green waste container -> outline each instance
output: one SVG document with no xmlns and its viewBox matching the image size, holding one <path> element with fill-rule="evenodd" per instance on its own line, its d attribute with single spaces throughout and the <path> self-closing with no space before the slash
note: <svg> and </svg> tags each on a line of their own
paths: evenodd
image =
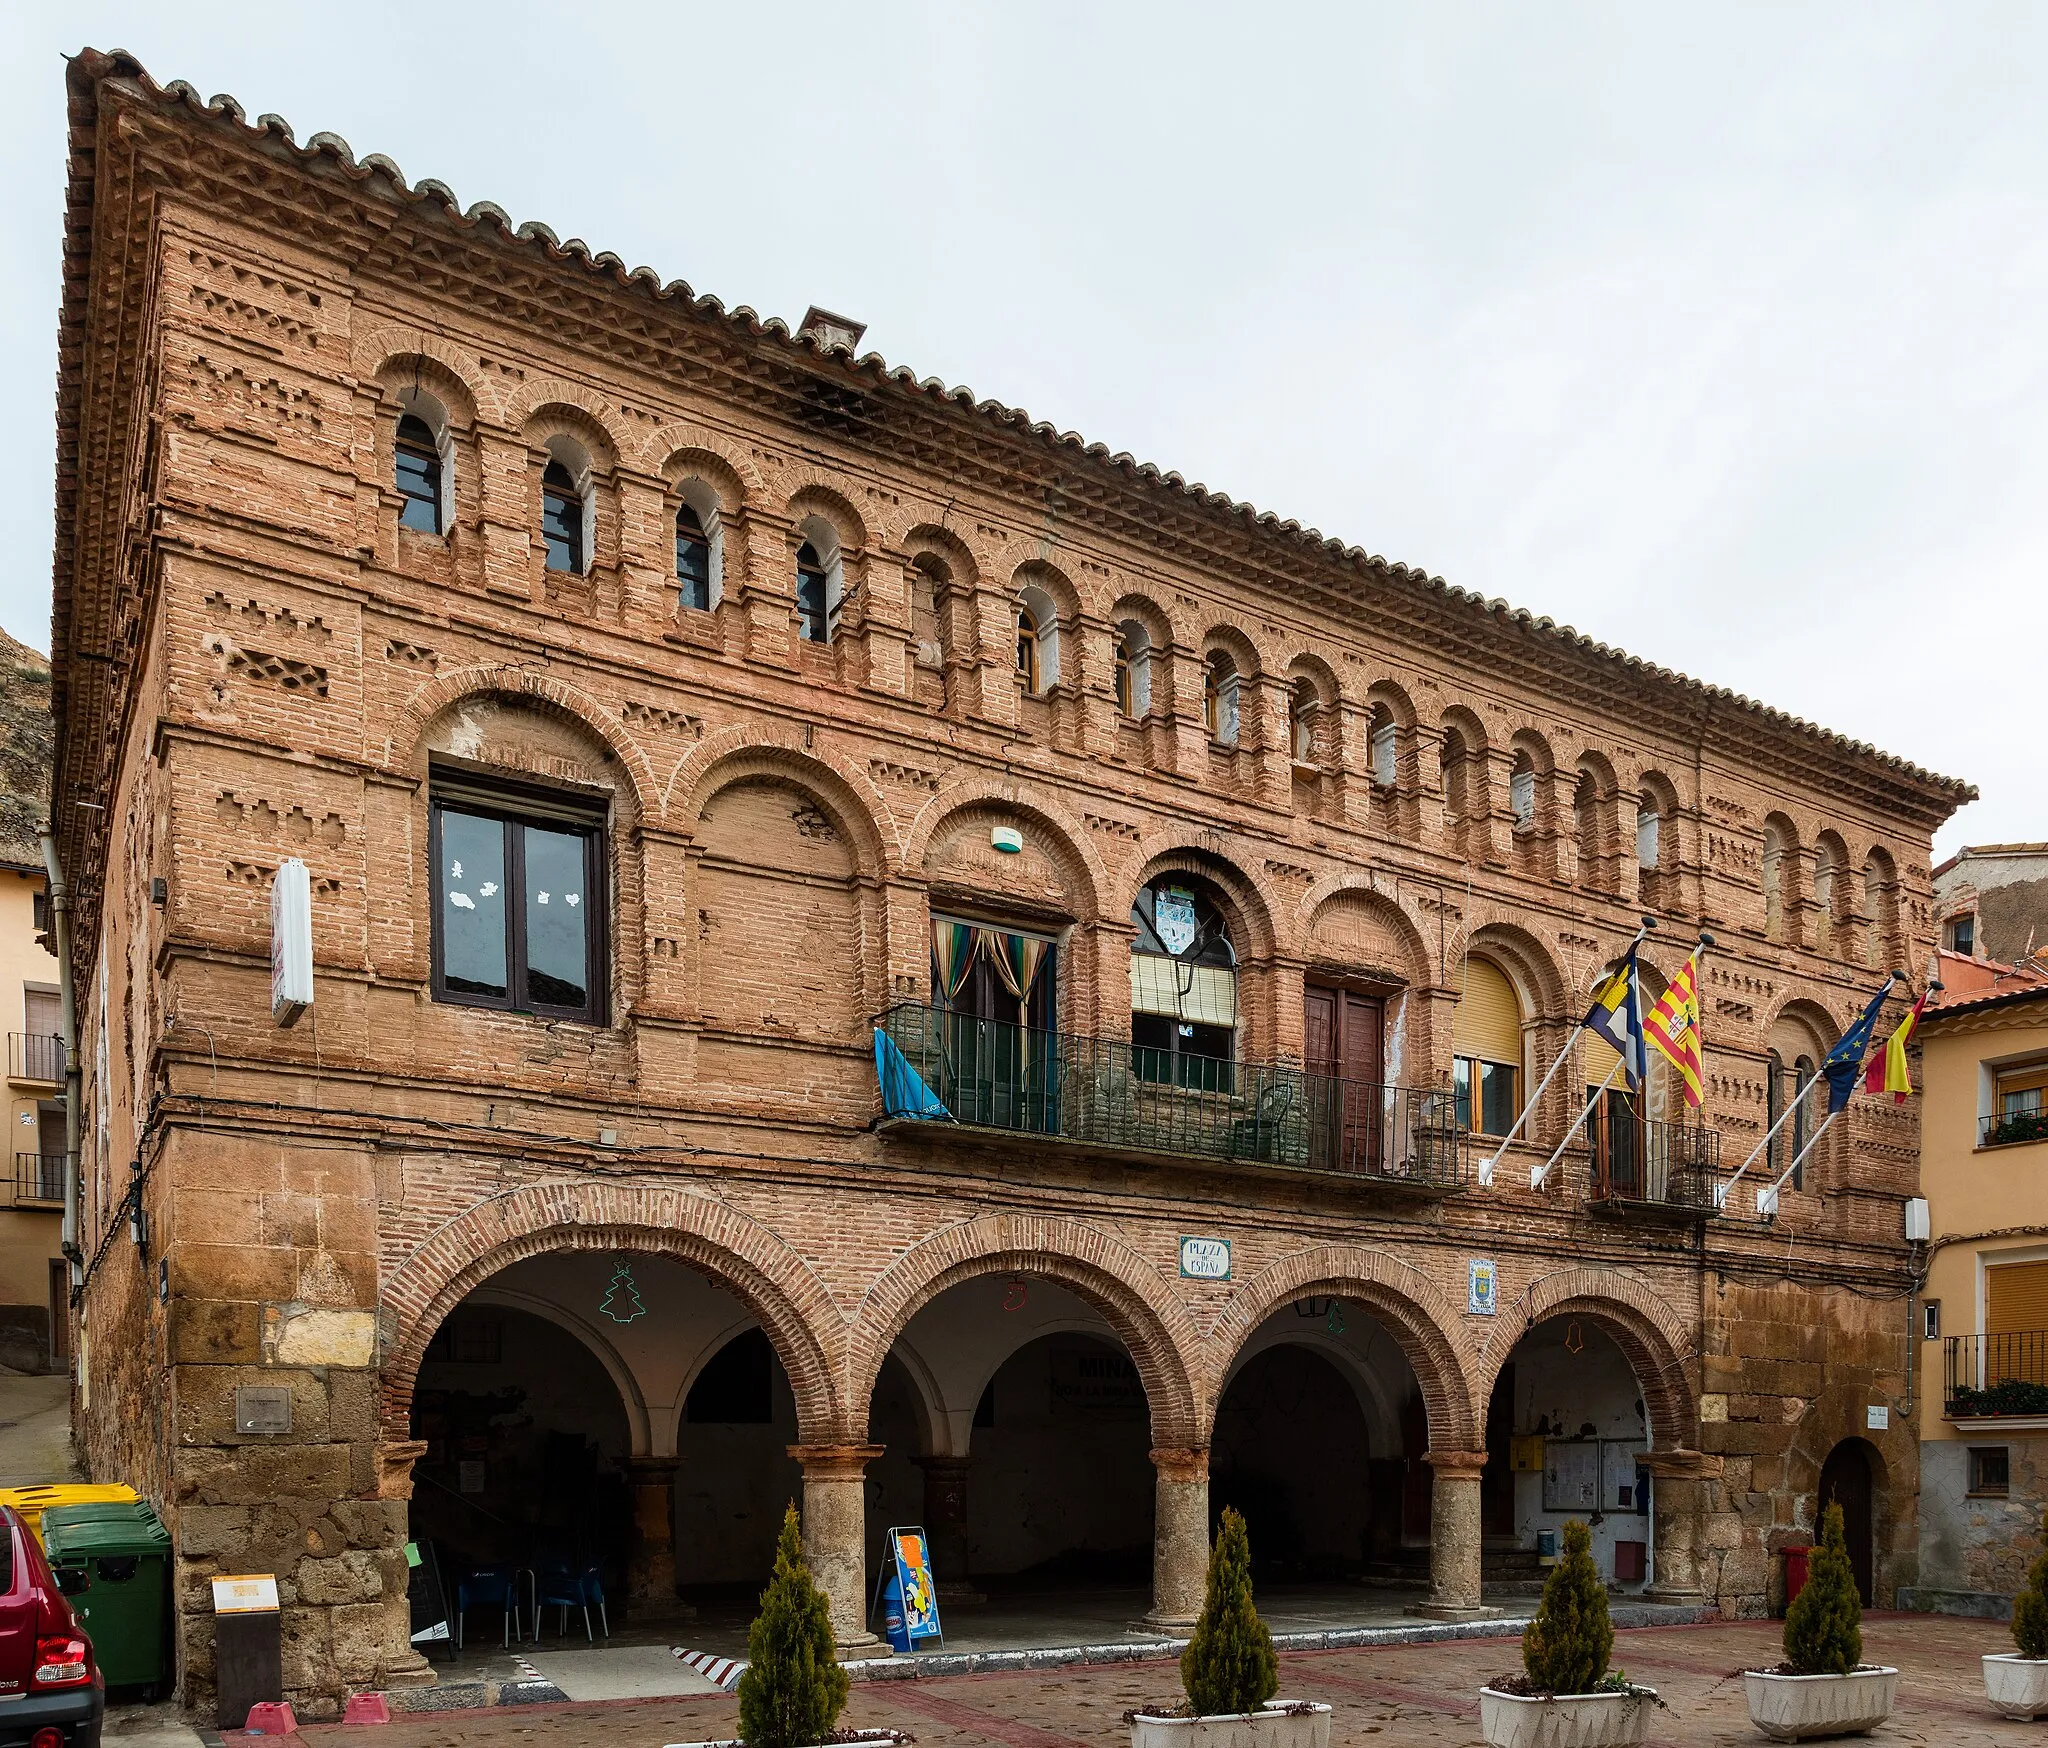
<svg viewBox="0 0 2048 1748">
<path fill-rule="evenodd" d="M 141 1687 L 160 1692 L 167 1683 L 166 1655 L 171 1538 L 149 1504 L 139 1500 L 50 1507 L 42 1515 L 42 1536 L 49 1563 L 91 1640 L 107 1687 Z"/>
</svg>

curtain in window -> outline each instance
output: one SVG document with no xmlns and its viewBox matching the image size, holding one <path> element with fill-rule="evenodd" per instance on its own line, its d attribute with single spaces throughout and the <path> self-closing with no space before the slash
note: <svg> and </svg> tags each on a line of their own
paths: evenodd
<svg viewBox="0 0 2048 1748">
<path fill-rule="evenodd" d="M 934 919 L 932 926 L 934 963 L 936 971 L 937 993 L 940 1000 L 950 1002 L 959 992 L 971 971 L 979 932 L 969 925 Z"/>
<path fill-rule="evenodd" d="M 983 928 L 978 933 L 980 947 L 1006 989 L 1022 1004 L 1027 1000 L 1045 961 L 1050 943 L 1041 939 Z"/>
<path fill-rule="evenodd" d="M 1036 937 L 962 923 L 934 920 L 932 926 L 936 989 L 947 1002 L 958 996 L 979 957 L 987 961 L 1006 990 L 1022 1004 L 1027 1002 L 1048 957 L 1052 943 Z"/>
</svg>

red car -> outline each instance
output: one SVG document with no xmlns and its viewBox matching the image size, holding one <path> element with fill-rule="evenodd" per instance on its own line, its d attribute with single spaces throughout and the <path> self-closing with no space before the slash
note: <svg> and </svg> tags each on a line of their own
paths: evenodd
<svg viewBox="0 0 2048 1748">
<path fill-rule="evenodd" d="M 0 1554 L 4 1554 L 4 1570 L 0 1570 L 0 1748 L 99 1748 L 106 1692 L 90 1641 L 56 1583 L 40 1543 L 13 1508 L 0 1505 Z"/>
</svg>

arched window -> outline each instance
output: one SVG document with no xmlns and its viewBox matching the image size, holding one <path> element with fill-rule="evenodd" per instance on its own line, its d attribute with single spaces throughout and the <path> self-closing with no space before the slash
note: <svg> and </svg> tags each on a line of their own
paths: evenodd
<svg viewBox="0 0 2048 1748">
<path fill-rule="evenodd" d="M 1537 775 L 1533 761 L 1526 751 L 1517 751 L 1510 771 L 1509 796 L 1516 831 L 1534 829 L 1537 815 Z"/>
<path fill-rule="evenodd" d="M 1130 619 L 1119 624 L 1115 664 L 1117 703 L 1122 716 L 1132 720 L 1141 720 L 1149 713 L 1151 706 L 1151 639 L 1146 627 L 1140 620 Z"/>
<path fill-rule="evenodd" d="M 1506 1135 L 1519 1111 L 1519 1088 L 1524 1053 L 1521 1003 L 1511 981 L 1494 962 L 1473 956 L 1466 964 L 1453 1030 L 1453 1083 L 1458 1125 L 1480 1134 Z"/>
<path fill-rule="evenodd" d="M 1606 798 L 1602 795 L 1599 780 L 1592 771 L 1581 769 L 1574 792 L 1574 813 L 1580 883 L 1596 890 L 1605 890 L 1607 873 L 1607 843 L 1601 815 Z"/>
<path fill-rule="evenodd" d="M 1209 656 L 1205 672 L 1204 721 L 1213 742 L 1225 746 L 1236 747 L 1239 739 L 1239 715 L 1240 677 L 1235 663 L 1227 651 L 1217 650 Z"/>
<path fill-rule="evenodd" d="M 1293 760 L 1299 764 L 1314 764 L 1316 756 L 1316 732 L 1320 701 L 1313 682 L 1305 677 L 1296 681 L 1289 700 L 1290 745 Z"/>
<path fill-rule="evenodd" d="M 1839 952 L 1842 944 L 1841 911 L 1846 896 L 1842 889 L 1842 862 L 1830 835 L 1823 836 L 1817 847 L 1814 878 L 1814 897 L 1816 913 L 1816 948 L 1825 952 Z"/>
<path fill-rule="evenodd" d="M 1789 847 L 1787 836 L 1782 827 L 1772 821 L 1765 825 L 1761 865 L 1761 877 L 1765 916 L 1764 923 L 1766 939 L 1781 943 L 1787 937 L 1785 904 L 1786 872 L 1785 860 Z"/>
<path fill-rule="evenodd" d="M 831 626 L 828 570 L 817 548 L 807 540 L 798 549 L 796 557 L 796 588 L 800 636 L 806 641 L 822 644 L 830 642 Z"/>
<path fill-rule="evenodd" d="M 1165 875 L 1141 889 L 1130 913 L 1134 933 L 1131 962 L 1133 1072 L 1141 1079 L 1220 1092 L 1234 1091 L 1238 1017 L 1236 954 L 1223 913 L 1205 883 L 1185 875 Z"/>
<path fill-rule="evenodd" d="M 1798 1159 L 1813 1136 L 1818 1122 L 1825 1119 L 1824 1101 L 1817 1101 L 1814 1095 L 1819 1078 L 1813 1058 L 1802 1054 L 1794 1061 L 1792 1095 L 1797 1101 L 1797 1110 L 1789 1126 L 1791 1143 L 1788 1161 Z M 1792 1177 L 1791 1188 L 1803 1189 L 1804 1165 L 1803 1161 Z M 1817 1117 L 1814 1110 L 1817 1102 L 1822 1104 L 1821 1114 Z"/>
<path fill-rule="evenodd" d="M 1042 690 L 1039 643 L 1041 630 L 1037 617 L 1029 604 L 1020 603 L 1017 609 L 1016 626 L 1016 669 L 1028 692 L 1035 694 Z"/>
<path fill-rule="evenodd" d="M 712 606 L 712 548 L 710 538 L 696 509 L 686 501 L 677 511 L 675 559 L 680 604 L 688 609 L 707 610 Z"/>
<path fill-rule="evenodd" d="M 583 492 L 578 481 L 559 458 L 549 460 L 542 481 L 542 524 L 547 553 L 547 569 L 581 576 L 587 561 Z"/>
<path fill-rule="evenodd" d="M 1645 798 L 1639 805 L 1636 830 L 1636 853 L 1639 866 L 1644 871 L 1655 872 L 1661 866 L 1661 815 L 1654 798 Z"/>
<path fill-rule="evenodd" d="M 401 497 L 400 526 L 436 536 L 443 533 L 444 461 L 431 426 L 417 414 L 408 411 L 399 418 L 395 440 L 395 486 Z"/>
<path fill-rule="evenodd" d="M 1374 706 L 1370 717 L 1369 750 L 1372 783 L 1380 789 L 1392 789 L 1397 785 L 1399 757 L 1399 725 L 1390 707 L 1382 703 Z"/>
</svg>

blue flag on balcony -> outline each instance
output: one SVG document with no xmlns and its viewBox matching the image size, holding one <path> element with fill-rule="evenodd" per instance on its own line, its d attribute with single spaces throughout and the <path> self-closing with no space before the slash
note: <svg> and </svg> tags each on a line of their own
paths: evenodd
<svg viewBox="0 0 2048 1748">
<path fill-rule="evenodd" d="M 952 1120 L 952 1114 L 886 1033 L 879 1028 L 874 1031 L 874 1056 L 885 1117 Z"/>
</svg>

